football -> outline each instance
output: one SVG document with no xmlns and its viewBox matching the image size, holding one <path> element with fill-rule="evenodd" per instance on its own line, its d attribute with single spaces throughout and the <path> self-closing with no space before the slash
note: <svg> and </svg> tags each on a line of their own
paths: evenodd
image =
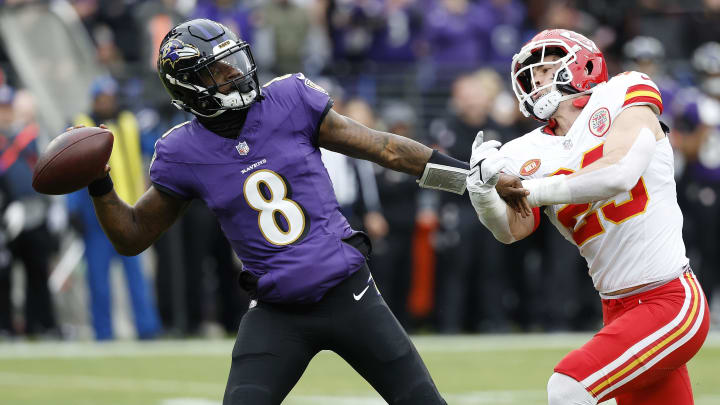
<svg viewBox="0 0 720 405">
<path fill-rule="evenodd" d="M 113 142 L 113 134 L 107 129 L 96 127 L 82 127 L 69 130 L 59 135 L 49 143 L 44 153 L 41 154 L 34 168 L 32 183 L 33 188 L 40 193 L 54 195 L 70 193 L 85 187 L 94 180 L 101 177 L 112 152 Z"/>
</svg>

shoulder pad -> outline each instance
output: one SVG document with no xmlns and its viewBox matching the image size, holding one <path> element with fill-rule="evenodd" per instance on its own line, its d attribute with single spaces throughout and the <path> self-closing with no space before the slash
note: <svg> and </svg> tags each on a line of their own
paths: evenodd
<svg viewBox="0 0 720 405">
<path fill-rule="evenodd" d="M 607 83 L 612 92 L 618 96 L 623 98 L 623 102 L 621 106 L 623 109 L 633 105 L 647 105 L 651 107 L 657 115 L 661 114 L 663 110 L 662 98 L 658 86 L 654 83 L 650 77 L 643 73 L 634 71 L 628 71 L 615 76 Z"/>
<path fill-rule="evenodd" d="M 159 149 L 163 148 L 163 154 L 174 154 L 173 152 L 177 150 L 182 150 L 180 138 L 182 138 L 182 133 L 185 133 L 187 126 L 193 121 L 186 121 L 171 128 L 162 135 L 155 143 L 155 155 L 157 155 Z"/>
</svg>

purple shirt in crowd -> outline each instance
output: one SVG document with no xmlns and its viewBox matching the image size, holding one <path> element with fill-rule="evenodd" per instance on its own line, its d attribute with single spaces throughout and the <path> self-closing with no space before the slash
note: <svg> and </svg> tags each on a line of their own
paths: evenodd
<svg viewBox="0 0 720 405">
<path fill-rule="evenodd" d="M 438 3 L 427 16 L 424 29 L 424 36 L 430 48 L 432 59 L 439 67 L 467 69 L 476 68 L 487 60 L 488 46 L 488 27 L 492 25 L 492 21 L 484 8 L 474 3 L 469 3 L 463 13 L 451 13 L 442 3 Z"/>
<path fill-rule="evenodd" d="M 300 74 L 277 78 L 262 89 L 265 99 L 250 106 L 245 124 L 237 139 L 224 138 L 205 129 L 196 119 L 171 129 L 156 143 L 154 159 L 150 169 L 151 182 L 183 199 L 201 198 L 217 217 L 225 234 L 246 270 L 260 277 L 258 284 L 258 299 L 265 302 L 297 303 L 317 302 L 331 288 L 359 269 L 366 260 L 360 251 L 341 241 L 355 233 L 341 213 L 317 143 L 319 126 L 333 103 L 326 92 Z"/>
</svg>

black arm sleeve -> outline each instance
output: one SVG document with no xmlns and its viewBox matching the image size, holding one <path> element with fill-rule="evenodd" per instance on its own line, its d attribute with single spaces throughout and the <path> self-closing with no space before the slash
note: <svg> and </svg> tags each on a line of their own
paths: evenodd
<svg viewBox="0 0 720 405">
<path fill-rule="evenodd" d="M 427 163 L 431 163 L 460 168 L 468 170 L 470 169 L 468 162 L 461 161 L 436 150 L 433 150 L 433 153 Z"/>
</svg>

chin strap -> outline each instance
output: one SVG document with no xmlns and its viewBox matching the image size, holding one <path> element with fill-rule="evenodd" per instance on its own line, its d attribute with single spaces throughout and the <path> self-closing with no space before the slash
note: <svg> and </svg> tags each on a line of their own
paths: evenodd
<svg viewBox="0 0 720 405">
<path fill-rule="evenodd" d="M 557 110 L 562 101 L 575 99 L 583 96 L 587 97 L 582 107 L 586 104 L 592 90 L 585 90 L 587 91 L 572 94 L 564 95 L 564 97 L 559 90 L 555 89 L 542 96 L 534 103 L 533 110 L 533 114 L 541 120 L 548 120 Z M 578 104 L 583 103 L 582 99 L 578 100 Z M 580 107 L 574 102 L 575 107 Z"/>
<path fill-rule="evenodd" d="M 590 95 L 584 95 L 581 97 L 579 97 L 574 100 L 573 100 L 572 104 L 576 107 L 581 109 L 585 107 L 589 101 L 590 97 Z"/>
</svg>

